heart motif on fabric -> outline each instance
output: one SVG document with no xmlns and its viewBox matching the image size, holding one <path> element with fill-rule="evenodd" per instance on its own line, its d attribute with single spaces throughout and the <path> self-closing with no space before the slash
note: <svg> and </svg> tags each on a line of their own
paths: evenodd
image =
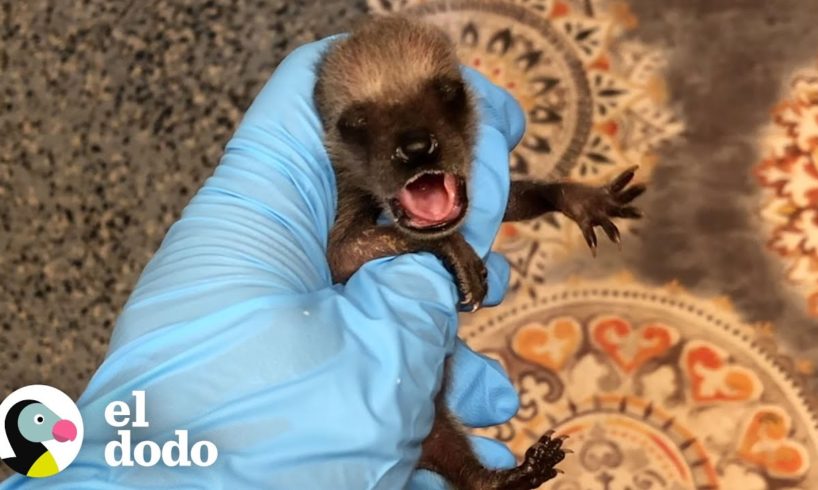
<svg viewBox="0 0 818 490">
<path fill-rule="evenodd" d="M 739 447 L 739 455 L 745 460 L 766 470 L 772 477 L 779 478 L 792 479 L 801 477 L 809 468 L 809 456 L 804 446 L 789 438 L 792 428 L 792 420 L 789 414 L 781 408 L 776 406 L 763 406 L 754 411 L 745 426 Z"/>
<path fill-rule="evenodd" d="M 673 328 L 660 323 L 647 323 L 635 329 L 630 322 L 618 316 L 603 316 L 592 321 L 590 328 L 590 334 L 592 342 L 609 356 L 624 372 L 629 374 L 637 370 L 650 360 L 661 357 L 679 341 L 679 333 Z"/>
<path fill-rule="evenodd" d="M 708 342 L 698 341 L 690 341 L 685 347 L 682 357 L 682 366 L 691 382 L 691 389 L 694 400 L 701 402 L 732 401 L 742 401 L 758 399 L 763 389 L 763 385 L 757 375 L 751 370 L 731 362 L 727 352 Z"/>
<path fill-rule="evenodd" d="M 512 339 L 512 350 L 523 359 L 555 371 L 560 370 L 577 351 L 581 343 L 583 335 L 580 324 L 573 317 L 557 317 L 546 324 L 536 321 L 525 324 L 516 331 Z"/>
</svg>

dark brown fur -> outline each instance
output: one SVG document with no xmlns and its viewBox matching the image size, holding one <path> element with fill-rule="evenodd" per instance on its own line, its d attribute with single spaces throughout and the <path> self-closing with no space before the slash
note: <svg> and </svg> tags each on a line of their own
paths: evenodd
<svg viewBox="0 0 818 490">
<path fill-rule="evenodd" d="M 486 294 L 486 269 L 481 259 L 457 231 L 466 213 L 434 229 L 418 229 L 409 225 L 395 201 L 396 193 L 414 176 L 424 171 L 446 172 L 468 182 L 476 136 L 476 109 L 474 99 L 463 79 L 453 45 L 442 31 L 427 24 L 395 16 L 373 18 L 332 46 L 320 64 L 314 99 L 324 126 L 326 147 L 336 172 L 338 191 L 338 211 L 327 252 L 334 280 L 344 283 L 362 264 L 373 259 L 410 252 L 429 251 L 438 256 L 455 277 L 464 307 L 477 309 Z M 558 474 L 554 466 L 563 459 L 562 438 L 552 439 L 549 431 L 528 450 L 521 465 L 509 470 L 489 470 L 478 461 L 462 428 L 445 406 L 443 389 L 436 399 L 436 417 L 432 430 L 424 442 L 419 467 L 438 472 L 458 489 L 526 490 L 535 488 Z M 593 250 L 596 245 L 595 226 L 600 226 L 611 239 L 618 242 L 619 234 L 610 217 L 639 217 L 639 211 L 627 204 L 645 189 L 641 186 L 626 188 L 635 170 L 631 169 L 601 189 L 569 183 L 512 182 L 505 221 L 529 219 L 551 211 L 561 211 L 577 222 Z M 435 136 L 435 156 L 410 165 L 395 156 L 403 134 L 420 131 Z M 392 216 L 393 226 L 376 226 L 376 220 L 383 211 Z M 465 186 L 462 197 L 464 206 L 468 204 Z"/>
</svg>

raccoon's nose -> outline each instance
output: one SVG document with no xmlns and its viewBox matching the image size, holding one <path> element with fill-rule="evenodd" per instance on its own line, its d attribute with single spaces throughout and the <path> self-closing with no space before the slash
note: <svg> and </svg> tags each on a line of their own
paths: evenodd
<svg viewBox="0 0 818 490">
<path fill-rule="evenodd" d="M 438 145 L 437 141 L 433 134 L 424 130 L 411 130 L 400 135 L 398 142 L 398 147 L 396 150 L 396 156 L 401 160 L 405 162 L 416 161 L 430 157 L 436 153 Z"/>
</svg>

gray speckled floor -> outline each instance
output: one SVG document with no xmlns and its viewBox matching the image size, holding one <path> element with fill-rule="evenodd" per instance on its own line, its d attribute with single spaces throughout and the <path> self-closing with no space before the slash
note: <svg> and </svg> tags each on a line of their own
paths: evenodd
<svg viewBox="0 0 818 490">
<path fill-rule="evenodd" d="M 139 273 L 194 190 L 211 173 L 239 117 L 283 55 L 301 43 L 342 30 L 366 8 L 362 3 L 341 0 L 301 2 L 280 0 L 188 1 L 87 1 L 5 0 L 0 3 L 0 282 L 0 399 L 18 386 L 49 381 L 76 398 L 105 353 L 112 325 Z"/>
<path fill-rule="evenodd" d="M 190 196 L 211 171 L 242 112 L 284 54 L 303 42 L 342 30 L 366 9 L 363 1 L 218 0 L 86 1 L 0 0 L 0 317 L 0 397 L 22 385 L 49 381 L 76 397 L 104 355 L 111 327 L 137 276 Z M 748 320 L 776 322 L 784 344 L 818 361 L 818 324 L 803 311 L 802 301 L 780 287 L 782 266 L 765 255 L 757 230 L 746 210 L 757 201 L 750 168 L 760 160 L 755 146 L 759 128 L 770 120 L 769 109 L 784 96 L 783 87 L 791 71 L 818 58 L 818 0 L 752 1 L 630 0 L 640 23 L 634 36 L 669 49 L 668 80 L 674 103 L 682 111 L 688 131 L 683 139 L 665 151 L 643 205 L 651 211 L 638 246 L 626 249 L 624 260 L 631 268 L 656 283 L 677 279 L 690 288 L 714 294 L 728 294 Z M 676 250 L 711 250 L 706 262 L 684 252 L 668 254 L 670 245 Z"/>
</svg>

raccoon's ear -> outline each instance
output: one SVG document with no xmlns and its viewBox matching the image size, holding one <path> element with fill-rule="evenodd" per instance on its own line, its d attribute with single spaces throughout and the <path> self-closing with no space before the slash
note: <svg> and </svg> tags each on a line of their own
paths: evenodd
<svg viewBox="0 0 818 490">
<path fill-rule="evenodd" d="M 366 108 L 362 105 L 353 105 L 344 110 L 338 120 L 337 124 L 337 128 L 343 139 L 351 142 L 360 143 L 365 142 L 368 133 L 367 129 L 368 125 L 368 121 Z"/>
<path fill-rule="evenodd" d="M 466 102 L 466 90 L 463 80 L 457 78 L 443 77 L 439 77 L 432 81 L 434 88 L 446 104 L 452 107 L 459 108 L 464 106 Z"/>
</svg>

